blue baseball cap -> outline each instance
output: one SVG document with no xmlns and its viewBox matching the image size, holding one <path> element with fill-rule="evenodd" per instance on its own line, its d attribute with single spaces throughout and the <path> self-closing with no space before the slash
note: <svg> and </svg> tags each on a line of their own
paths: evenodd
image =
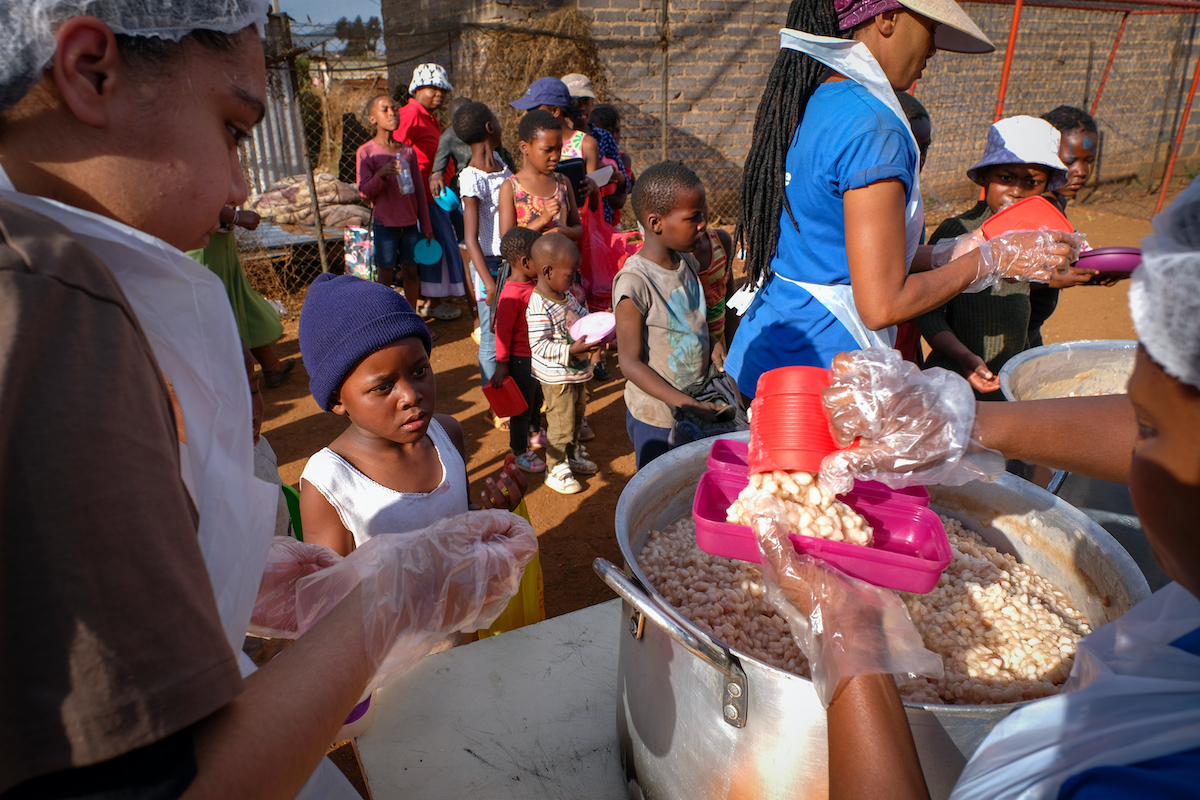
<svg viewBox="0 0 1200 800">
<path fill-rule="evenodd" d="M 571 97 L 568 87 L 561 79 L 554 77 L 544 77 L 532 82 L 524 96 L 510 103 L 511 107 L 521 110 L 529 110 L 537 108 L 542 105 L 556 106 L 565 108 L 571 105 Z"/>
</svg>

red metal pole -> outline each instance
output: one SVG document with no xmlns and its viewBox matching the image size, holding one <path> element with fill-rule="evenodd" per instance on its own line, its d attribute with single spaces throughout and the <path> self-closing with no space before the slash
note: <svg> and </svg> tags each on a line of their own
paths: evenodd
<svg viewBox="0 0 1200 800">
<path fill-rule="evenodd" d="M 1169 8 L 1135 9 L 1131 10 L 1107 5 L 1058 2 L 1058 0 L 1024 0 L 1024 5 L 1032 7 L 1043 7 L 1059 9 L 1099 12 L 1107 12 L 1136 15 L 1162 15 L 1196 13 L 1198 9 L 1167 7 Z M 967 0 L 973 3 L 996 5 L 1014 5 L 1016 0 Z"/>
<path fill-rule="evenodd" d="M 994 121 L 999 121 L 1002 117 L 1004 102 L 1012 64 L 1019 22 L 1023 6 L 1023 0 L 1015 0 L 1011 24 L 1006 49 L 994 118 Z"/>
<path fill-rule="evenodd" d="M 1115 58 L 1122 35 L 1129 17 L 1129 11 L 1123 17 L 1117 32 L 1115 40 L 1090 109 L 1090 114 L 1094 116 L 1110 70 Z"/>
<path fill-rule="evenodd" d="M 1194 73 L 1187 100 L 1171 152 L 1164 177 L 1158 200 L 1153 214 L 1158 214 L 1163 207 L 1170 183 L 1174 167 L 1191 111 L 1193 101 L 1197 90 L 1197 86 L 1200 81 L 1200 60 L 1198 60 Z"/>
</svg>

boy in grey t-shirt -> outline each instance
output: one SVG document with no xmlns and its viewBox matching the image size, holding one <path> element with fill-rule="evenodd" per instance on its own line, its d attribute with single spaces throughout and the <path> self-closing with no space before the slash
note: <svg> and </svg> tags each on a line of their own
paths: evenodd
<svg viewBox="0 0 1200 800">
<path fill-rule="evenodd" d="M 696 259 L 690 254 L 706 230 L 705 193 L 701 181 L 690 169 L 676 162 L 664 162 L 648 168 L 634 185 L 632 207 L 644 231 L 645 243 L 637 254 L 629 258 L 614 280 L 613 296 L 620 361 L 626 379 L 627 432 L 634 445 L 638 470 L 668 449 L 675 408 L 685 409 L 703 419 L 712 421 L 718 406 L 697 401 L 681 390 L 706 378 L 711 360 L 711 344 L 705 319 L 705 305 Z"/>
</svg>

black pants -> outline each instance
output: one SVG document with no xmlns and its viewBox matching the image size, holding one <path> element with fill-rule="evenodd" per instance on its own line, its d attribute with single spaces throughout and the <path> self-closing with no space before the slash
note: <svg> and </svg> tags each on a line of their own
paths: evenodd
<svg viewBox="0 0 1200 800">
<path fill-rule="evenodd" d="M 533 377 L 531 357 L 510 356 L 508 364 L 509 373 L 520 390 L 528 405 L 528 410 L 510 418 L 509 422 L 510 440 L 510 449 L 514 454 L 520 456 L 529 450 L 528 439 L 531 429 L 540 430 L 541 409 L 543 402 L 543 397 L 540 383 Z"/>
</svg>

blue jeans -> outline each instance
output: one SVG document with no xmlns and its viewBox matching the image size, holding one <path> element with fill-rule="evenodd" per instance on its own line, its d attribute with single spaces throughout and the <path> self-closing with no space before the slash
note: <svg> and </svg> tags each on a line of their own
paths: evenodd
<svg viewBox="0 0 1200 800">
<path fill-rule="evenodd" d="M 482 384 L 488 384 L 495 372 L 496 367 L 495 352 L 495 334 L 493 329 L 492 308 L 480 298 L 477 303 L 480 324 L 480 340 L 478 360 Z M 497 276 L 503 260 L 499 257 L 485 257 L 485 262 L 494 281 Z M 479 287 L 479 280 L 476 274 L 474 283 Z"/>
<path fill-rule="evenodd" d="M 399 264 L 415 264 L 414 249 L 421 237 L 417 225 L 402 227 L 389 227 L 375 221 L 373 225 L 373 239 L 376 270 L 396 270 Z"/>
<path fill-rule="evenodd" d="M 636 467 L 639 470 L 656 458 L 666 453 L 670 448 L 669 439 L 672 428 L 662 428 L 639 421 L 627 409 L 626 416 L 627 433 L 634 446 Z"/>
</svg>

